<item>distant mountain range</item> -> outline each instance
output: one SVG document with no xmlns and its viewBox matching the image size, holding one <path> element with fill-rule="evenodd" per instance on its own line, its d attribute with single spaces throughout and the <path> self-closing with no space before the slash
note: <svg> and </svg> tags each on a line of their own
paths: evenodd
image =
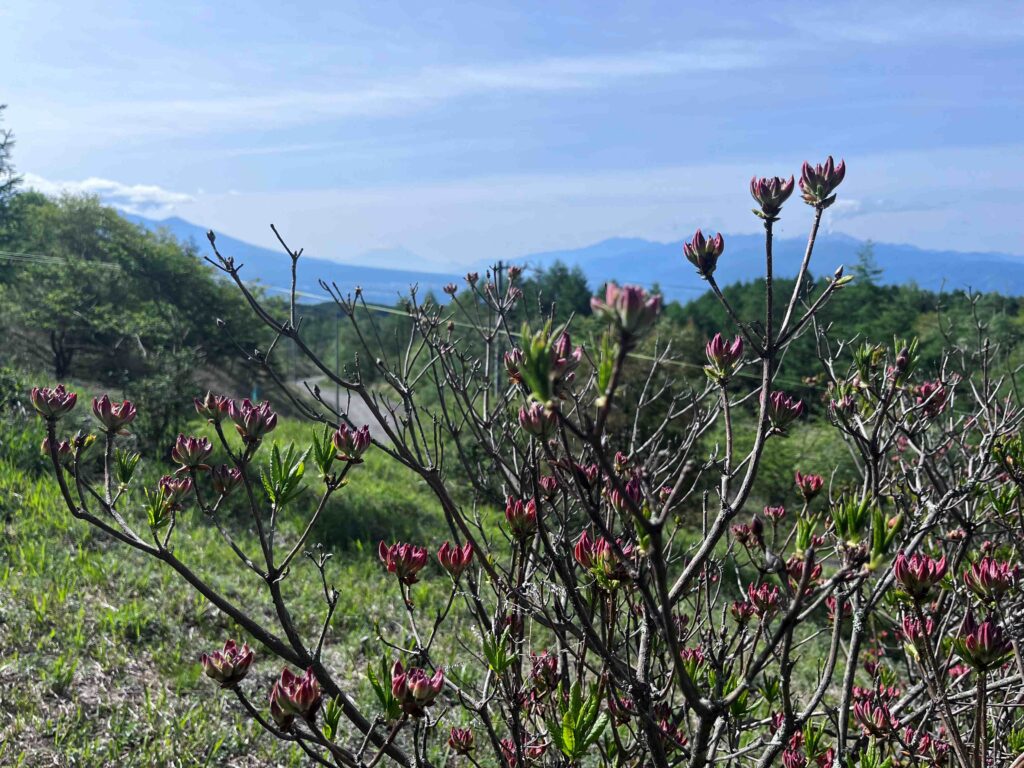
<svg viewBox="0 0 1024 768">
<path fill-rule="evenodd" d="M 705 292 L 706 286 L 682 255 L 682 242 L 662 243 L 636 238 L 614 238 L 581 248 L 531 254 L 513 261 L 529 267 L 546 267 L 558 261 L 581 267 L 593 288 L 609 280 L 659 286 L 667 298 L 685 302 Z M 972 289 L 1024 296 L 1024 257 L 1007 254 L 921 249 L 910 245 L 874 243 L 874 259 L 882 273 L 879 281 L 888 284 L 915 283 L 930 290 Z M 413 284 L 419 284 L 421 294 L 429 290 L 439 295 L 446 282 L 463 280 L 459 275 L 378 266 L 343 264 L 309 255 L 300 262 L 298 290 L 320 297 L 319 279 L 337 283 L 344 293 L 360 285 L 368 301 L 392 303 Z M 245 264 L 242 275 L 276 290 L 290 286 L 290 261 L 286 254 L 219 234 L 217 240 L 221 252 Z M 720 285 L 755 279 L 763 273 L 764 245 L 762 235 L 725 235 L 726 247 L 715 275 Z M 851 268 L 866 242 L 841 234 L 823 234 L 818 238 L 811 272 L 830 275 L 841 264 Z M 158 221 L 126 214 L 128 219 L 151 230 L 165 229 L 180 240 L 193 241 L 207 254 L 206 229 L 177 217 Z M 805 239 L 779 238 L 774 245 L 776 275 L 795 276 L 806 245 Z M 365 254 L 368 260 L 396 263 L 396 251 Z M 414 263 L 416 255 L 405 251 L 397 255 Z"/>
</svg>

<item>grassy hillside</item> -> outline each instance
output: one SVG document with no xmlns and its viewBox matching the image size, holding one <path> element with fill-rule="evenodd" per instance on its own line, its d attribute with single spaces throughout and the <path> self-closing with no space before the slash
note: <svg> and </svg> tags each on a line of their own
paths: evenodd
<svg viewBox="0 0 1024 768">
<path fill-rule="evenodd" d="M 242 633 L 160 563 L 114 543 L 71 517 L 60 499 L 52 476 L 36 457 L 42 433 L 37 421 L 11 417 L 3 423 L 0 447 L 0 659 L 0 765 L 135 766 L 283 766 L 303 764 L 302 754 L 278 742 L 241 714 L 237 703 L 203 676 L 198 656 L 230 636 L 243 639 Z M 394 532 L 436 544 L 444 534 L 431 500 L 417 487 L 372 457 L 343 492 L 320 532 L 336 552 L 328 572 L 342 594 L 327 640 L 329 664 L 341 674 L 344 687 L 363 699 L 369 692 L 364 673 L 368 660 L 378 660 L 382 651 L 373 631 L 378 622 L 393 635 L 401 630 L 388 625 L 398 608 L 382 567 L 360 541 Z M 175 536 L 177 554 L 225 593 L 245 601 L 257 615 L 268 614 L 268 599 L 251 572 L 238 568 L 231 552 L 212 526 L 186 511 Z M 308 561 L 294 566 L 303 572 L 286 582 L 288 602 L 308 633 L 323 614 L 319 581 Z M 255 702 L 263 706 L 279 665 L 259 657 L 246 687 Z M 425 609 L 438 599 L 445 581 L 427 578 L 417 587 L 414 597 Z M 243 547 L 256 547 L 241 518 L 232 521 L 233 535 Z M 306 428 L 288 422 L 275 433 L 279 440 L 301 439 Z M 165 469 L 152 465 L 145 470 L 155 478 Z"/>
</svg>

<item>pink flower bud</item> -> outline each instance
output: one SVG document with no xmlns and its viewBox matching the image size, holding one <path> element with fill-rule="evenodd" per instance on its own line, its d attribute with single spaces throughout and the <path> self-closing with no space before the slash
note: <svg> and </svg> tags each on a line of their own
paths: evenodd
<svg viewBox="0 0 1024 768">
<path fill-rule="evenodd" d="M 371 437 L 368 425 L 364 425 L 356 429 L 352 429 L 347 424 L 343 424 L 333 433 L 332 441 L 337 453 L 337 459 L 352 463 L 361 463 L 361 457 L 371 443 Z"/>
<path fill-rule="evenodd" d="M 443 288 L 444 292 L 450 296 L 455 296 L 458 291 L 458 285 L 455 283 L 448 283 Z"/>
<path fill-rule="evenodd" d="M 737 336 L 731 343 L 727 343 L 719 332 L 706 344 L 706 354 L 709 364 L 704 368 L 708 377 L 715 381 L 725 381 L 734 373 L 742 359 L 743 347 L 742 337 Z"/>
<path fill-rule="evenodd" d="M 576 560 L 584 569 L 588 571 L 594 567 L 595 551 L 595 542 L 585 529 L 580 535 L 574 546 L 574 556 Z"/>
<path fill-rule="evenodd" d="M 932 588 L 941 582 L 947 570 L 947 563 L 945 557 L 935 559 L 921 553 L 916 553 L 908 559 L 902 550 L 897 556 L 893 565 L 893 571 L 894 577 L 906 594 L 918 601 L 925 599 Z"/>
<path fill-rule="evenodd" d="M 171 457 L 173 461 L 180 465 L 178 472 L 186 471 L 191 469 L 200 470 L 208 470 L 209 466 L 205 463 L 212 453 L 213 447 L 209 439 L 204 437 L 200 438 L 194 436 L 186 437 L 182 434 L 179 434 L 171 450 Z"/>
<path fill-rule="evenodd" d="M 473 558 L 473 551 L 469 541 L 461 547 L 451 545 L 446 541 L 441 547 L 437 553 L 437 557 L 440 564 L 456 581 L 462 573 L 469 567 Z"/>
<path fill-rule="evenodd" d="M 208 392 L 203 399 L 194 398 L 195 409 L 199 415 L 205 418 L 211 423 L 219 423 L 228 413 L 231 399 Z"/>
<path fill-rule="evenodd" d="M 205 674 L 225 688 L 229 688 L 235 685 L 245 677 L 253 660 L 253 652 L 246 643 L 240 649 L 233 639 L 227 639 L 222 650 L 202 654 L 201 661 Z"/>
<path fill-rule="evenodd" d="M 92 409 L 95 416 L 103 426 L 105 431 L 112 434 L 120 432 L 122 428 L 133 421 L 136 416 L 136 406 L 128 400 L 124 400 L 119 404 L 113 403 L 105 393 L 100 399 L 93 398 Z"/>
<path fill-rule="evenodd" d="M 607 282 L 604 301 L 597 297 L 592 297 L 590 302 L 593 313 L 597 316 L 616 325 L 623 334 L 636 337 L 641 336 L 653 327 L 661 310 L 661 295 L 649 295 L 641 286 L 629 285 L 619 287 L 615 282 Z"/>
<path fill-rule="evenodd" d="M 751 179 L 750 186 L 751 195 L 761 208 L 756 213 L 767 221 L 774 221 L 778 216 L 784 203 L 794 191 L 795 181 L 792 175 L 788 181 L 778 177 L 759 178 L 755 176 Z"/>
<path fill-rule="evenodd" d="M 245 399 L 240 403 L 229 401 L 228 406 L 228 415 L 235 424 L 237 432 L 247 445 L 253 446 L 259 443 L 266 434 L 277 427 L 277 414 L 271 411 L 269 403 L 264 401 L 257 405 L 252 403 L 249 399 Z"/>
<path fill-rule="evenodd" d="M 626 512 L 633 512 L 642 510 L 644 505 L 644 495 L 639 477 L 635 475 L 624 485 L 623 492 L 609 482 L 606 492 L 606 496 L 612 508 L 621 513 Z"/>
<path fill-rule="evenodd" d="M 778 586 L 774 586 L 767 583 L 763 583 L 756 587 L 752 584 L 748 585 L 747 592 L 747 598 L 756 613 L 762 621 L 769 619 L 778 612 L 780 595 Z"/>
<path fill-rule="evenodd" d="M 987 601 L 996 601 L 1016 584 L 1020 571 L 1019 567 L 988 557 L 984 557 L 976 563 L 970 565 L 963 573 L 964 584 L 981 599 Z"/>
<path fill-rule="evenodd" d="M 381 540 L 378 550 L 379 557 L 389 572 L 394 573 L 402 584 L 411 585 L 418 582 L 418 572 L 426 565 L 428 558 L 428 550 L 424 547 L 403 543 L 396 543 L 388 546 Z"/>
<path fill-rule="evenodd" d="M 219 496 L 228 496 L 241 484 L 243 479 L 241 472 L 238 468 L 221 465 L 212 470 L 211 475 L 214 492 Z"/>
<path fill-rule="evenodd" d="M 768 419 L 774 430 L 780 434 L 786 434 L 788 427 L 805 413 L 805 406 L 801 401 L 780 391 L 770 393 L 768 405 Z"/>
<path fill-rule="evenodd" d="M 755 613 L 754 605 L 744 599 L 739 601 L 733 601 L 730 607 L 731 614 L 736 623 L 742 626 L 748 623 Z"/>
<path fill-rule="evenodd" d="M 903 617 L 901 626 L 904 638 L 916 646 L 926 640 L 933 634 L 935 627 L 934 620 L 930 617 L 926 617 L 924 622 L 910 615 Z"/>
<path fill-rule="evenodd" d="M 506 503 L 505 514 L 510 529 L 514 537 L 521 540 L 532 537 L 537 527 L 537 511 L 535 499 L 522 500 L 509 496 Z"/>
<path fill-rule="evenodd" d="M 504 354 L 504 363 L 509 380 L 513 383 L 518 384 L 522 384 L 522 379 L 519 368 L 524 363 L 524 355 L 521 349 L 516 348 Z"/>
<path fill-rule="evenodd" d="M 62 383 L 53 388 L 45 388 L 33 387 L 30 393 L 30 399 L 35 410 L 47 420 L 56 421 L 72 410 L 77 402 L 77 394 L 66 390 Z"/>
<path fill-rule="evenodd" d="M 720 233 L 709 239 L 705 237 L 699 228 L 690 242 L 684 244 L 684 253 L 686 257 L 696 268 L 699 275 L 705 279 L 713 275 L 719 258 L 724 250 L 724 239 Z"/>
<path fill-rule="evenodd" d="M 518 421 L 523 431 L 539 439 L 545 439 L 551 435 L 557 425 L 557 414 L 554 409 L 548 409 L 543 403 L 533 402 L 526 406 L 521 407 L 518 416 Z"/>
<path fill-rule="evenodd" d="M 794 475 L 795 485 L 805 500 L 809 502 L 819 494 L 823 488 L 824 484 L 824 480 L 820 475 L 810 474 L 803 474 L 797 470 Z"/>
<path fill-rule="evenodd" d="M 178 509 L 182 506 L 193 486 L 192 479 L 188 477 L 183 477 L 163 476 L 159 482 L 158 487 L 162 500 L 168 509 Z"/>
<path fill-rule="evenodd" d="M 941 382 L 933 381 L 925 381 L 915 389 L 915 398 L 917 406 L 920 407 L 925 416 L 933 418 L 942 413 L 948 403 L 950 392 Z"/>
<path fill-rule="evenodd" d="M 56 448 L 57 460 L 60 465 L 65 467 L 69 467 L 73 464 L 74 458 L 74 452 L 69 441 L 65 439 L 56 442 Z M 42 454 L 48 458 L 51 458 L 51 442 L 49 436 L 42 440 L 41 449 Z"/>
<path fill-rule="evenodd" d="M 547 499 L 553 498 L 558 488 L 558 481 L 555 476 L 541 476 L 538 481 L 539 488 L 543 496 Z"/>
<path fill-rule="evenodd" d="M 865 734 L 878 737 L 886 737 L 900 727 L 899 720 L 891 714 L 888 707 L 885 703 L 870 699 L 854 703 L 853 711 L 854 719 L 861 727 Z"/>
<path fill-rule="evenodd" d="M 822 210 L 830 206 L 835 200 L 834 191 L 844 179 L 846 170 L 844 160 L 836 166 L 831 155 L 824 163 L 812 166 L 805 161 L 802 167 L 802 174 L 799 184 L 805 202 Z"/>
<path fill-rule="evenodd" d="M 439 668 L 431 677 L 423 668 L 411 667 L 407 670 L 403 669 L 400 661 L 396 661 L 392 669 L 392 692 L 404 712 L 410 716 L 420 718 L 426 715 L 426 708 L 432 705 L 444 686 L 444 672 Z"/>
<path fill-rule="evenodd" d="M 781 520 L 785 517 L 786 511 L 783 506 L 766 506 L 763 511 L 764 515 L 770 520 L 777 522 Z"/>
<path fill-rule="evenodd" d="M 472 730 L 468 728 L 463 728 L 451 727 L 450 734 L 448 740 L 448 746 L 454 752 L 459 755 L 468 755 L 474 749 L 474 735 Z"/>
<path fill-rule="evenodd" d="M 958 652 L 965 661 L 979 671 L 989 671 L 998 667 L 1005 661 L 1012 647 L 1009 639 L 991 615 L 981 625 L 976 622 L 972 613 L 968 612 L 961 628 L 960 635 L 955 642 Z"/>
<path fill-rule="evenodd" d="M 315 716 L 322 699 L 320 686 L 313 673 L 312 668 L 307 669 L 304 675 L 300 677 L 285 668 L 273 686 L 270 697 L 270 709 L 272 717 L 280 728 L 288 730 L 297 716 L 311 722 Z"/>
</svg>

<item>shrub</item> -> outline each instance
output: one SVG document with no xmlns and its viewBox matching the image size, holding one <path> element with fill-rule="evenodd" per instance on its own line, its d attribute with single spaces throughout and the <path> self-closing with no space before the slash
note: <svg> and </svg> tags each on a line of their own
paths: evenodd
<svg viewBox="0 0 1024 768">
<path fill-rule="evenodd" d="M 572 344 L 572 328 L 532 316 L 517 334 L 508 319 L 523 297 L 513 268 L 507 281 L 471 273 L 446 306 L 410 297 L 406 338 L 381 353 L 373 316 L 355 299 L 332 293 L 364 346 L 344 375 L 314 357 L 303 337 L 296 305 L 281 317 L 248 291 L 233 260 L 216 254 L 221 268 L 276 337 L 292 345 L 348 396 L 340 411 L 317 389 L 292 405 L 317 427 L 304 447 L 272 441 L 278 417 L 268 404 L 208 397 L 195 406 L 211 423 L 218 447 L 182 439 L 173 453 L 181 468 L 141 495 L 131 492 L 136 457 L 121 448 L 117 430 L 61 441 L 61 419 L 77 404 L 64 390 L 35 390 L 31 399 L 45 421 L 53 469 L 70 513 L 173 569 L 242 629 L 257 650 L 254 658 L 234 642 L 208 649 L 207 673 L 265 728 L 321 764 L 371 767 L 385 759 L 401 765 L 641 765 L 858 766 L 1007 764 L 1022 748 L 1018 694 L 1024 669 L 1015 647 L 1020 616 L 1020 488 L 1024 483 L 1024 441 L 1012 373 L 997 367 L 989 344 L 948 350 L 937 372 L 920 371 L 917 342 L 852 343 L 814 322 L 817 312 L 850 282 L 841 271 L 815 285 L 808 278 L 816 235 L 846 166 L 804 164 L 798 188 L 814 215 L 805 259 L 791 291 L 776 294 L 772 258 L 773 229 L 796 180 L 755 179 L 750 186 L 765 233 L 765 316 L 741 318 L 715 282 L 715 267 L 729 253 L 722 237 L 696 232 L 684 255 L 717 296 L 733 326 L 707 345 L 707 383 L 696 387 L 662 374 L 668 353 L 631 357 L 656 330 L 661 300 L 638 287 L 611 285 L 591 306 L 607 330 L 591 350 Z M 454 543 L 381 540 L 377 551 L 397 599 L 391 620 L 378 628 L 382 660 L 367 670 L 372 699 L 352 695 L 351 666 L 326 654 L 325 639 L 339 601 L 328 551 L 306 547 L 336 499 L 368 481 L 385 461 L 400 467 L 433 493 Z M 205 519 L 218 527 L 239 560 L 262 583 L 272 614 L 225 594 L 181 559 L 173 543 Z M 820 383 L 803 385 L 821 399 L 835 439 L 816 434 L 795 476 L 778 477 L 775 460 L 803 441 L 808 402 L 783 388 L 789 345 L 812 333 L 822 371 Z M 322 616 L 292 616 L 286 587 L 310 573 L 324 587 Z M 227 497 L 243 499 L 259 548 L 244 551 L 218 519 Z M 249 684 L 248 671 L 266 658 L 288 665 L 268 691 Z M 377 424 L 371 448 L 359 439 L 353 402 Z M 423 584 L 441 585 L 449 597 L 442 608 L 423 607 Z M 253 356 L 272 378 L 276 345 Z M 83 455 L 102 454 L 102 472 L 90 476 Z M 734 382 L 743 369 L 759 378 L 755 388 Z M 382 512 L 403 519 L 418 513 L 389 507 Z M 498 524 L 486 502 L 503 499 Z M 366 494 L 367 508 L 394 496 Z M 757 487 L 773 504 L 754 504 Z M 452 644 L 438 640 L 467 626 Z M 850 456 L 840 462 L 837 438 Z"/>
</svg>

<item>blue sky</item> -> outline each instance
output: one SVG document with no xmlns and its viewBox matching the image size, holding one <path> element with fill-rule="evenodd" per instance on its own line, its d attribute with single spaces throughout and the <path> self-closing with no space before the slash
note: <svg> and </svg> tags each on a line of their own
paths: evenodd
<svg viewBox="0 0 1024 768">
<path fill-rule="evenodd" d="M 37 188 L 93 191 L 112 203 L 155 217 L 175 214 L 253 242 L 271 245 L 270 221 L 318 257 L 396 265 L 439 268 L 581 245 L 616 235 L 679 240 L 697 226 L 743 233 L 757 229 L 746 187 L 749 176 L 796 173 L 802 159 L 846 158 L 849 174 L 827 226 L 854 236 L 933 247 L 1024 253 L 1024 133 L 1024 7 L 1019 3 L 810 3 L 648 2 L 490 3 L 358 2 L 87 2 L 7 0 L 0 29 L 0 100 L 8 102 L 7 125 L 17 132 L 17 166 Z M 792 202 L 782 232 L 797 235 L 808 222 L 806 206 Z"/>
</svg>

